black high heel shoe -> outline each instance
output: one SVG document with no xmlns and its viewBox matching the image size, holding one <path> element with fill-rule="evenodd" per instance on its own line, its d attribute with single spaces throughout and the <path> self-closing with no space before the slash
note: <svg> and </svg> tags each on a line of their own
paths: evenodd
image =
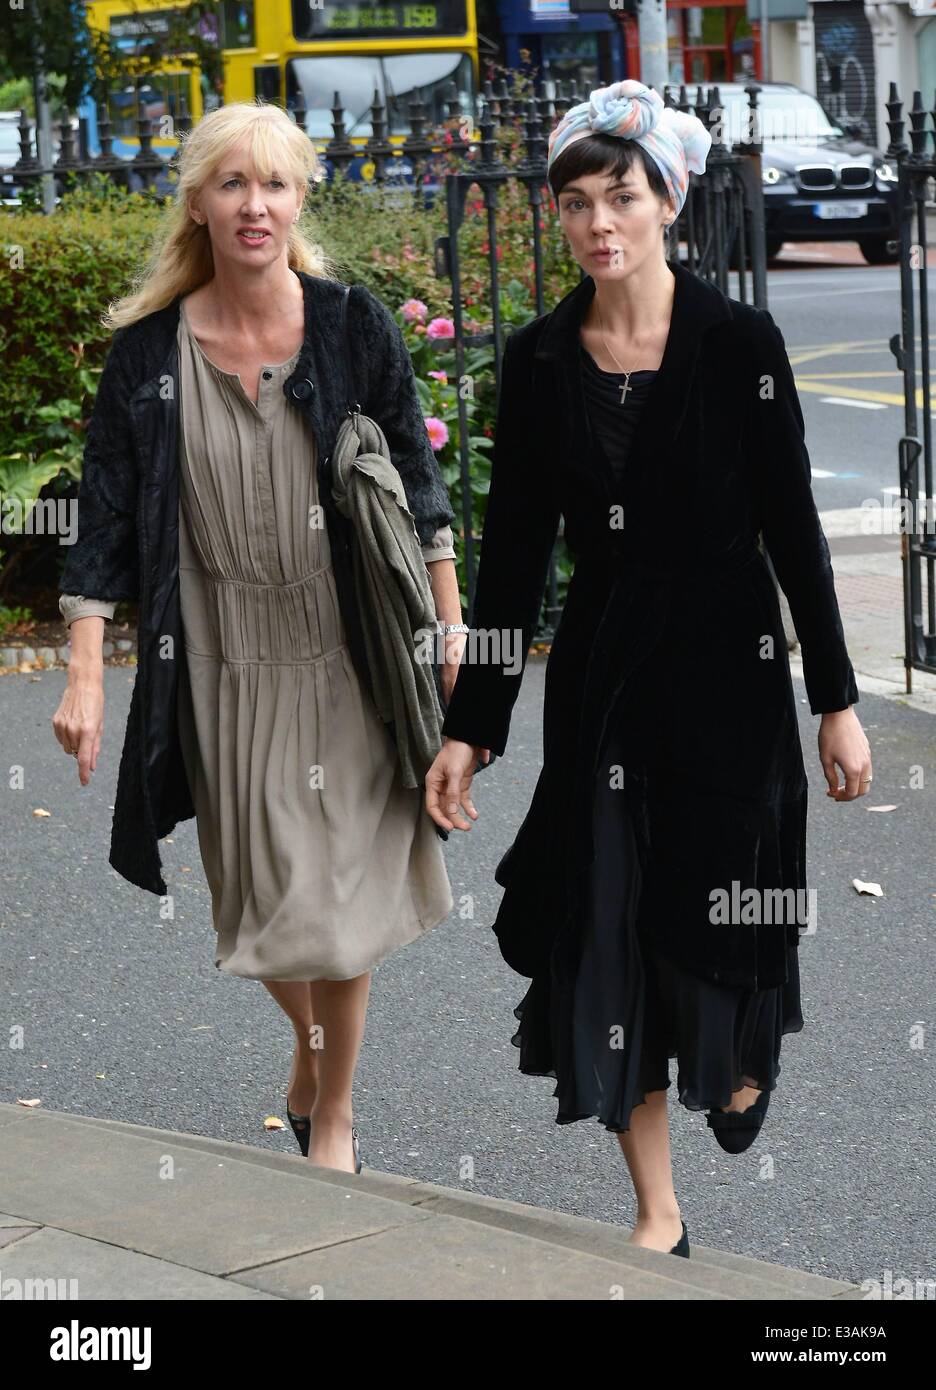
<svg viewBox="0 0 936 1390">
<path fill-rule="evenodd" d="M 668 1252 L 671 1254 L 688 1258 L 690 1255 L 690 1249 L 687 1230 L 684 1220 L 682 1223 L 682 1233 L 679 1242 Z"/>
<path fill-rule="evenodd" d="M 311 1127 L 311 1119 L 309 1115 L 299 1115 L 290 1110 L 288 1099 L 289 1090 L 293 1082 L 293 1073 L 291 1070 L 286 1096 L 286 1109 L 287 1117 L 300 1147 L 303 1157 L 307 1158 L 310 1143 Z"/>
<path fill-rule="evenodd" d="M 287 1116 L 299 1143 L 303 1157 L 307 1158 L 310 1143 L 311 1127 L 311 1118 L 295 1115 L 289 1108 L 287 1103 Z M 352 1138 L 353 1156 L 355 1164 L 355 1174 L 359 1174 L 362 1170 L 363 1165 L 361 1160 L 358 1129 L 352 1126 Z"/>
<path fill-rule="evenodd" d="M 304 1117 L 293 1113 L 287 1104 L 286 1109 L 287 1117 L 293 1130 L 302 1152 L 303 1157 L 308 1157 L 311 1129 L 311 1120 L 309 1116 Z"/>
<path fill-rule="evenodd" d="M 762 1125 L 769 1104 L 770 1090 L 763 1089 L 756 1100 L 747 1110 L 741 1112 L 716 1110 L 707 1112 L 706 1118 L 708 1126 L 713 1130 L 717 1142 L 726 1152 L 737 1154 L 747 1150 L 755 1141 Z"/>
</svg>

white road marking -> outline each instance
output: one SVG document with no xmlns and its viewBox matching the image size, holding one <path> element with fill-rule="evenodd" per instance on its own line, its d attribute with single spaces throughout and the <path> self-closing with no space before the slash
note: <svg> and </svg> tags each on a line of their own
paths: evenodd
<svg viewBox="0 0 936 1390">
<path fill-rule="evenodd" d="M 851 296 L 881 292 L 886 292 L 893 295 L 895 291 L 894 283 L 878 286 L 863 286 L 859 289 L 852 288 L 840 290 L 824 291 L 821 297 L 826 298 L 844 295 Z M 781 294 L 771 294 L 771 309 L 774 303 L 785 302 L 791 302 L 795 300 L 816 298 L 815 294 L 797 294 L 785 296 Z"/>
</svg>

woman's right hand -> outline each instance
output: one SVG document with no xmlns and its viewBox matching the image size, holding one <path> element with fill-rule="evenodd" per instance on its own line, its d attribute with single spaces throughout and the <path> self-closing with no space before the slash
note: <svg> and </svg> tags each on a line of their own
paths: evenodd
<svg viewBox="0 0 936 1390">
<path fill-rule="evenodd" d="M 68 670 L 68 683 L 52 722 L 55 735 L 65 752 L 70 754 L 76 751 L 79 780 L 82 786 L 89 784 L 91 772 L 95 771 L 103 730 L 104 699 L 102 654 L 104 618 L 90 616 L 72 621 L 70 634 L 72 648 Z"/>
<path fill-rule="evenodd" d="M 459 815 L 459 805 L 463 806 L 468 815 L 477 820 L 478 812 L 471 801 L 470 790 L 475 766 L 479 759 L 486 765 L 490 759 L 490 751 L 452 738 L 445 738 L 441 748 L 426 775 L 426 809 L 436 824 L 445 829 L 471 830 L 470 824 Z"/>
</svg>

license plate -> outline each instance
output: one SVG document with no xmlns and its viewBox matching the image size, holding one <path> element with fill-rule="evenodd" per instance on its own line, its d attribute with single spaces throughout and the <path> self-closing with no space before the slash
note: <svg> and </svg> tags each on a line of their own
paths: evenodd
<svg viewBox="0 0 936 1390">
<path fill-rule="evenodd" d="M 867 215 L 867 202 L 828 201 L 814 203 L 814 214 L 821 218 L 860 218 Z"/>
</svg>

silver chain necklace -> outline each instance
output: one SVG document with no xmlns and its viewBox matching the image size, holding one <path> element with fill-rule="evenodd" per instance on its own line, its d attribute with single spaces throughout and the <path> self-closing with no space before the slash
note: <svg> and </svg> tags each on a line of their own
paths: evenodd
<svg viewBox="0 0 936 1390">
<path fill-rule="evenodd" d="M 621 394 L 620 403 L 624 405 L 627 392 L 633 389 L 630 385 L 630 377 L 635 369 L 627 371 L 623 368 L 610 347 L 604 332 L 600 306 L 596 294 L 595 298 L 596 310 L 598 315 L 600 332 L 606 349 L 620 371 L 625 377 L 625 383 L 619 387 Z"/>
</svg>

